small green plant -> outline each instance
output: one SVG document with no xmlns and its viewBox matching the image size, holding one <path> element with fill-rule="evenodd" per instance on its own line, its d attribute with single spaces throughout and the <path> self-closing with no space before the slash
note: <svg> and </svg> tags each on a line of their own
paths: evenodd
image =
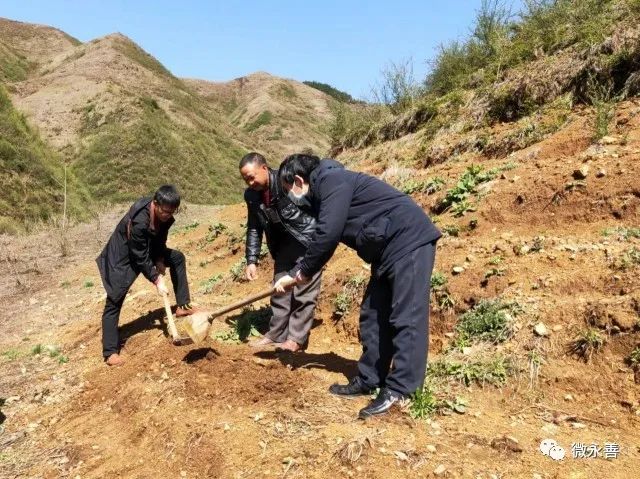
<svg viewBox="0 0 640 479">
<path fill-rule="evenodd" d="M 499 256 L 493 256 L 488 262 L 489 265 L 497 265 L 501 264 L 504 259 L 503 257 L 498 255 Z"/>
<path fill-rule="evenodd" d="M 411 398 L 409 409 L 410 416 L 415 419 L 425 419 L 437 412 L 439 403 L 430 385 L 425 384 L 422 389 L 417 390 Z"/>
<path fill-rule="evenodd" d="M 587 82 L 588 98 L 595 110 L 594 129 L 594 140 L 599 140 L 609 133 L 609 126 L 615 114 L 615 100 L 612 95 L 613 86 L 609 83 L 602 83 L 594 76 L 590 76 Z"/>
<path fill-rule="evenodd" d="M 33 356 L 42 354 L 43 348 L 42 344 L 37 344 L 33 346 L 31 350 L 31 355 Z"/>
<path fill-rule="evenodd" d="M 432 290 L 437 290 L 442 289 L 448 284 L 448 280 L 445 274 L 441 272 L 434 271 L 431 277 L 430 284 Z"/>
<path fill-rule="evenodd" d="M 508 339 L 513 335 L 512 314 L 517 314 L 520 308 L 514 303 L 509 304 L 501 302 L 498 298 L 494 300 L 483 300 L 472 309 L 463 314 L 460 318 L 456 327 L 456 331 L 459 337 L 469 341 L 486 341 L 494 343 L 502 342 Z"/>
<path fill-rule="evenodd" d="M 175 233 L 184 233 L 192 230 L 198 227 L 200 223 L 198 221 L 194 221 L 194 222 L 188 224 L 174 230 L 172 230 L 174 234 Z"/>
<path fill-rule="evenodd" d="M 459 217 L 464 216 L 467 212 L 476 212 L 476 207 L 470 203 L 467 199 L 463 199 L 452 206 L 451 211 L 455 217 Z"/>
<path fill-rule="evenodd" d="M 65 364 L 69 362 L 69 357 L 61 354 L 58 357 L 58 363 L 61 364 Z"/>
<path fill-rule="evenodd" d="M 622 271 L 626 271 L 635 267 L 640 264 L 640 249 L 634 247 L 625 251 L 619 256 L 615 258 L 611 264 L 611 267 L 616 270 Z"/>
<path fill-rule="evenodd" d="M 453 309 L 455 306 L 455 301 L 448 289 L 447 285 L 448 281 L 447 277 L 443 273 L 435 271 L 431 277 L 431 291 L 440 309 L 445 311 Z"/>
<path fill-rule="evenodd" d="M 228 331 L 219 331 L 212 336 L 215 340 L 231 343 L 241 343 L 251 336 L 260 336 L 259 330 L 264 328 L 268 323 L 272 313 L 270 307 L 264 307 L 257 310 L 250 307 L 244 309 L 240 315 L 229 322 L 231 327 Z"/>
<path fill-rule="evenodd" d="M 247 264 L 246 262 L 246 258 L 242 258 L 242 259 L 233 265 L 230 270 L 231 277 L 234 282 L 241 282 L 245 280 L 245 275 L 244 275 Z"/>
<path fill-rule="evenodd" d="M 217 274 L 204 281 L 201 282 L 200 287 L 201 285 L 200 291 L 204 294 L 210 294 L 213 290 L 216 284 L 222 280 L 223 278 L 222 274 Z"/>
<path fill-rule="evenodd" d="M 447 191 L 444 198 L 436 205 L 435 209 L 437 213 L 441 213 L 451 210 L 455 216 L 461 216 L 470 211 L 474 211 L 474 207 L 470 203 L 469 198 L 473 195 L 477 193 L 477 187 L 481 184 L 490 181 L 499 173 L 500 169 L 494 169 L 486 171 L 480 166 L 476 165 L 472 165 L 467 168 L 454 187 Z"/>
<path fill-rule="evenodd" d="M 471 360 L 465 361 L 448 359 L 444 359 L 432 362 L 429 366 L 429 376 L 436 378 L 452 378 L 461 382 L 466 386 L 476 383 L 482 385 L 486 383 L 497 385 L 505 384 L 506 380 L 513 368 L 510 361 L 505 356 L 499 355 L 493 358 L 481 360 Z"/>
<path fill-rule="evenodd" d="M 60 286 L 65 289 L 69 287 L 72 284 L 68 281 L 63 281 Z"/>
<path fill-rule="evenodd" d="M 404 193 L 407 194 L 420 193 L 424 193 L 428 195 L 434 194 L 435 192 L 440 191 L 445 183 L 443 179 L 439 177 L 435 177 L 430 179 L 422 181 L 411 179 L 408 180 L 398 188 Z"/>
<path fill-rule="evenodd" d="M 602 236 L 608 237 L 614 235 L 621 241 L 627 241 L 632 238 L 636 239 L 640 239 L 640 228 L 628 227 L 616 227 L 614 228 L 608 228 L 602 231 Z"/>
<path fill-rule="evenodd" d="M 488 279 L 494 276 L 504 276 L 505 274 L 505 269 L 493 268 L 491 268 L 484 273 L 484 279 Z"/>
<path fill-rule="evenodd" d="M 637 367 L 640 363 L 640 346 L 636 346 L 629 356 L 629 362 L 632 366 Z"/>
<path fill-rule="evenodd" d="M 2 353 L 9 361 L 12 361 L 20 357 L 21 352 L 16 349 L 11 349 L 7 350 Z"/>
<path fill-rule="evenodd" d="M 451 224 L 452 225 L 447 225 L 442 227 L 442 232 L 447 235 L 453 237 L 458 237 L 461 230 L 460 226 L 459 225 Z"/>
<path fill-rule="evenodd" d="M 92 280 L 85 280 L 84 285 L 85 288 L 90 288 L 94 286 L 94 284 Z"/>
<path fill-rule="evenodd" d="M 223 224 L 218 222 L 213 224 L 208 227 L 208 231 L 205 237 L 199 243 L 199 247 L 203 248 L 202 247 L 207 244 L 212 242 L 216 239 L 222 234 L 228 231 L 228 227 Z"/>
<path fill-rule="evenodd" d="M 345 316 L 350 311 L 354 301 L 362 292 L 365 285 L 366 279 L 365 277 L 359 275 L 351 278 L 345 282 L 341 291 L 336 296 L 333 301 L 334 309 L 334 318 L 339 319 Z"/>
<path fill-rule="evenodd" d="M 441 409 L 444 414 L 450 414 L 450 412 L 455 412 L 459 414 L 464 414 L 468 405 L 468 401 L 464 398 L 456 396 L 452 399 L 445 399 L 441 404 Z"/>
<path fill-rule="evenodd" d="M 60 355 L 60 350 L 58 346 L 52 345 L 48 345 L 44 348 L 48 355 L 52 358 L 56 357 Z"/>
<path fill-rule="evenodd" d="M 590 361 L 594 353 L 600 351 L 604 345 L 606 341 L 597 329 L 589 328 L 582 332 L 569 344 L 568 351 L 570 353 L 578 356 L 586 362 Z"/>
</svg>

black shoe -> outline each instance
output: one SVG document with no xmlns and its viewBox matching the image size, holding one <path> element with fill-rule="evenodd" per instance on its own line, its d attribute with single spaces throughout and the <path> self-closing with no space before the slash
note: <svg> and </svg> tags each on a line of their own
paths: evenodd
<svg viewBox="0 0 640 479">
<path fill-rule="evenodd" d="M 366 407 L 360 410 L 358 417 L 361 419 L 365 419 L 372 416 L 386 413 L 395 403 L 404 399 L 404 396 L 386 388 L 382 388 L 376 398 Z"/>
<path fill-rule="evenodd" d="M 346 397 L 355 397 L 359 396 L 368 395 L 372 393 L 373 389 L 368 387 L 363 384 L 359 376 L 355 376 L 357 377 L 352 378 L 347 385 L 334 384 L 329 387 L 329 392 L 335 395 Z"/>
</svg>

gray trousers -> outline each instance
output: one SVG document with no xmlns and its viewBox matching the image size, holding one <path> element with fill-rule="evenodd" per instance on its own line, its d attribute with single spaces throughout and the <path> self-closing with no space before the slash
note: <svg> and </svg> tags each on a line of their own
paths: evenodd
<svg viewBox="0 0 640 479">
<path fill-rule="evenodd" d="M 296 286 L 290 291 L 282 295 L 272 295 L 271 300 L 272 315 L 269 325 L 269 331 L 265 334 L 271 340 L 277 342 L 283 342 L 288 339 L 292 340 L 303 346 L 307 341 L 314 317 L 314 312 L 321 283 L 321 271 L 312 277 L 310 282 L 304 285 Z M 294 239 L 281 244 L 275 259 L 274 276 L 274 283 L 282 277 L 304 256 L 305 248 Z"/>
</svg>

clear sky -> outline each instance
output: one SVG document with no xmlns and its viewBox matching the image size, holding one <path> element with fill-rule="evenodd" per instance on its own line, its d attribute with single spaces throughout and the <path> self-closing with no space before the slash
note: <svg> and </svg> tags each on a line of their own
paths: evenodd
<svg viewBox="0 0 640 479">
<path fill-rule="evenodd" d="M 148 0 L 3 0 L 0 4 L 0 16 L 16 20 L 54 26 L 84 42 L 114 32 L 125 34 L 160 61 L 177 76 L 226 81 L 257 71 L 266 71 L 275 75 L 302 81 L 313 80 L 328 83 L 358 98 L 370 97 L 371 86 L 380 78 L 380 70 L 391 61 L 398 62 L 412 57 L 416 78 L 423 79 L 428 69 L 427 60 L 432 58 L 438 44 L 463 37 L 468 34 L 481 0 L 372 0 L 368 1 L 330 0 L 317 1 L 269 0 L 222 1 L 186 0 L 182 1 Z"/>
</svg>

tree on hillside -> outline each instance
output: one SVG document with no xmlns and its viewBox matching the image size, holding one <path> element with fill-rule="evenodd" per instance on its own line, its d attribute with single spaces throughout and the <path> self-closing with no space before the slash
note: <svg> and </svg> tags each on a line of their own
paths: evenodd
<svg viewBox="0 0 640 479">
<path fill-rule="evenodd" d="M 347 93 L 336 88 L 328 84 L 314 81 L 303 81 L 304 84 L 311 87 L 323 92 L 329 95 L 339 101 L 346 103 L 355 103 L 357 102 L 352 96 Z"/>
</svg>

